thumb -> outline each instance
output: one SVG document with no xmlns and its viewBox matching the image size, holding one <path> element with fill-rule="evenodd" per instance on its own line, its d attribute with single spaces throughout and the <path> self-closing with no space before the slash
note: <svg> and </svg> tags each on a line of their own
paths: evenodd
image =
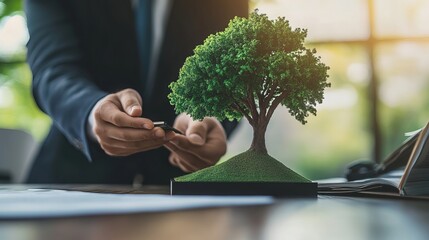
<svg viewBox="0 0 429 240">
<path fill-rule="evenodd" d="M 138 117 L 142 116 L 142 102 L 140 94 L 136 91 L 132 89 L 125 89 L 125 90 L 118 92 L 119 100 L 124 111 L 130 116 L 134 117 Z"/>
<path fill-rule="evenodd" d="M 186 135 L 191 143 L 197 145 L 203 145 L 206 143 L 207 129 L 207 124 L 203 121 L 192 121 L 191 119 L 191 121 L 186 132 Z"/>
</svg>

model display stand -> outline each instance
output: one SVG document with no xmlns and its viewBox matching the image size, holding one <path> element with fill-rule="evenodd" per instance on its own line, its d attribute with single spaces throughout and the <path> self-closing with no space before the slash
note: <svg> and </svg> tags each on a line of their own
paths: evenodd
<svg viewBox="0 0 429 240">
<path fill-rule="evenodd" d="M 271 182 L 177 182 L 173 179 L 170 183 L 170 191 L 171 195 L 242 195 L 257 196 L 262 195 L 278 197 L 308 197 L 313 198 L 317 197 L 317 183 L 313 182 L 309 183 L 293 183 Z"/>
<path fill-rule="evenodd" d="M 192 56 L 188 57 L 180 71 L 178 80 L 170 84 L 171 92 L 168 96 L 177 113 L 187 113 L 194 119 L 202 120 L 207 116 L 215 117 L 219 120 L 239 120 L 244 116 L 253 128 L 253 139 L 249 150 L 224 162 L 175 179 L 171 181 L 171 194 L 202 195 L 268 195 L 286 197 L 315 197 L 317 193 L 317 183 L 314 183 L 290 169 L 269 155 L 265 144 L 265 134 L 270 120 L 276 108 L 281 105 L 288 108 L 291 115 L 302 124 L 306 123 L 306 118 L 311 114 L 316 115 L 315 105 L 322 102 L 324 89 L 330 86 L 327 73 L 328 67 L 321 62 L 314 49 L 307 49 L 303 43 L 308 31 L 298 28 L 292 29 L 285 18 L 269 19 L 267 15 L 261 14 L 256 10 L 247 18 L 234 17 L 225 30 L 209 36 L 202 45 L 196 47 Z"/>
<path fill-rule="evenodd" d="M 260 153 L 250 150 L 233 157 L 220 164 L 171 180 L 170 187 L 170 191 L 172 195 L 266 195 L 280 197 L 317 197 L 317 183 L 312 182 L 293 171 L 269 155 L 264 153 Z"/>
</svg>

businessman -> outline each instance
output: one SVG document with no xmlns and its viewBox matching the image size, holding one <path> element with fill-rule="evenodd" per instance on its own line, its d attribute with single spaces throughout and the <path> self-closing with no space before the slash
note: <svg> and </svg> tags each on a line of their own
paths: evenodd
<svg viewBox="0 0 429 240">
<path fill-rule="evenodd" d="M 63 0 L 25 0 L 25 7 L 30 37 L 28 44 L 28 61 L 33 74 L 33 95 L 39 107 L 52 118 L 52 126 L 29 173 L 28 183 L 94 183 L 127 184 L 135 183 L 156 184 L 167 184 L 170 178 L 215 164 L 226 151 L 226 137 L 237 124 L 229 122 L 220 123 L 214 118 L 206 118 L 202 121 L 195 121 L 183 113 L 177 117 L 167 99 L 169 83 L 177 79 L 179 70 L 187 56 L 192 55 L 192 50 L 210 34 L 223 30 L 234 16 L 247 16 L 248 4 L 246 0 L 95 0 L 82 1 Z M 185 135 L 175 134 L 154 126 L 153 122 L 160 120 L 173 124 Z"/>
</svg>

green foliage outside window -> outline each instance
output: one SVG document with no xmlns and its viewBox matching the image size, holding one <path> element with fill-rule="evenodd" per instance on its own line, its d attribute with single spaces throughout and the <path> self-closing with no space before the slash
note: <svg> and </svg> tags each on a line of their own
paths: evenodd
<svg viewBox="0 0 429 240">
<path fill-rule="evenodd" d="M 32 134 L 35 138 L 39 140 L 43 139 L 50 124 L 49 118 L 40 111 L 35 104 L 31 92 L 31 73 L 25 61 L 25 46 L 21 45 L 16 51 L 10 52 L 0 52 L 0 128 L 7 128 L 22 129 Z M 12 22 L 23 16 L 22 7 L 22 1 L 18 0 L 0 0 L 0 27 L 5 27 L 5 24 Z M 10 37 L 4 35 L 1 37 Z"/>
</svg>

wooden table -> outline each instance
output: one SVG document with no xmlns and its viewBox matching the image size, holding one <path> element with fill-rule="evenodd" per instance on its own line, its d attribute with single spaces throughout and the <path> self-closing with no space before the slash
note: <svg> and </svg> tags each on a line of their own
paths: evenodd
<svg viewBox="0 0 429 240">
<path fill-rule="evenodd" d="M 91 239 L 95 240 L 128 239 L 137 240 L 148 239 L 161 240 L 202 239 L 206 240 L 229 239 L 233 240 L 252 239 L 282 240 L 287 239 L 326 239 L 330 240 L 361 239 L 393 240 L 398 239 L 420 239 L 425 240 L 429 239 L 429 201 L 373 198 L 326 196 L 320 196 L 316 199 L 279 199 L 275 204 L 270 206 L 222 208 L 156 213 L 67 218 L 63 219 L 56 219 L 8 221 L 0 221 L 0 240 L 18 240 L 22 239 L 39 240 L 57 239 L 62 240 L 76 240 Z M 100 192 L 155 193 L 166 193 L 167 188 L 151 187 L 141 187 L 135 188 L 120 186 L 86 185 L 73 185 L 65 186 L 45 185 L 43 187 Z M 27 188 L 27 185 L 21 186 L 14 185 L 13 188 Z"/>
</svg>

